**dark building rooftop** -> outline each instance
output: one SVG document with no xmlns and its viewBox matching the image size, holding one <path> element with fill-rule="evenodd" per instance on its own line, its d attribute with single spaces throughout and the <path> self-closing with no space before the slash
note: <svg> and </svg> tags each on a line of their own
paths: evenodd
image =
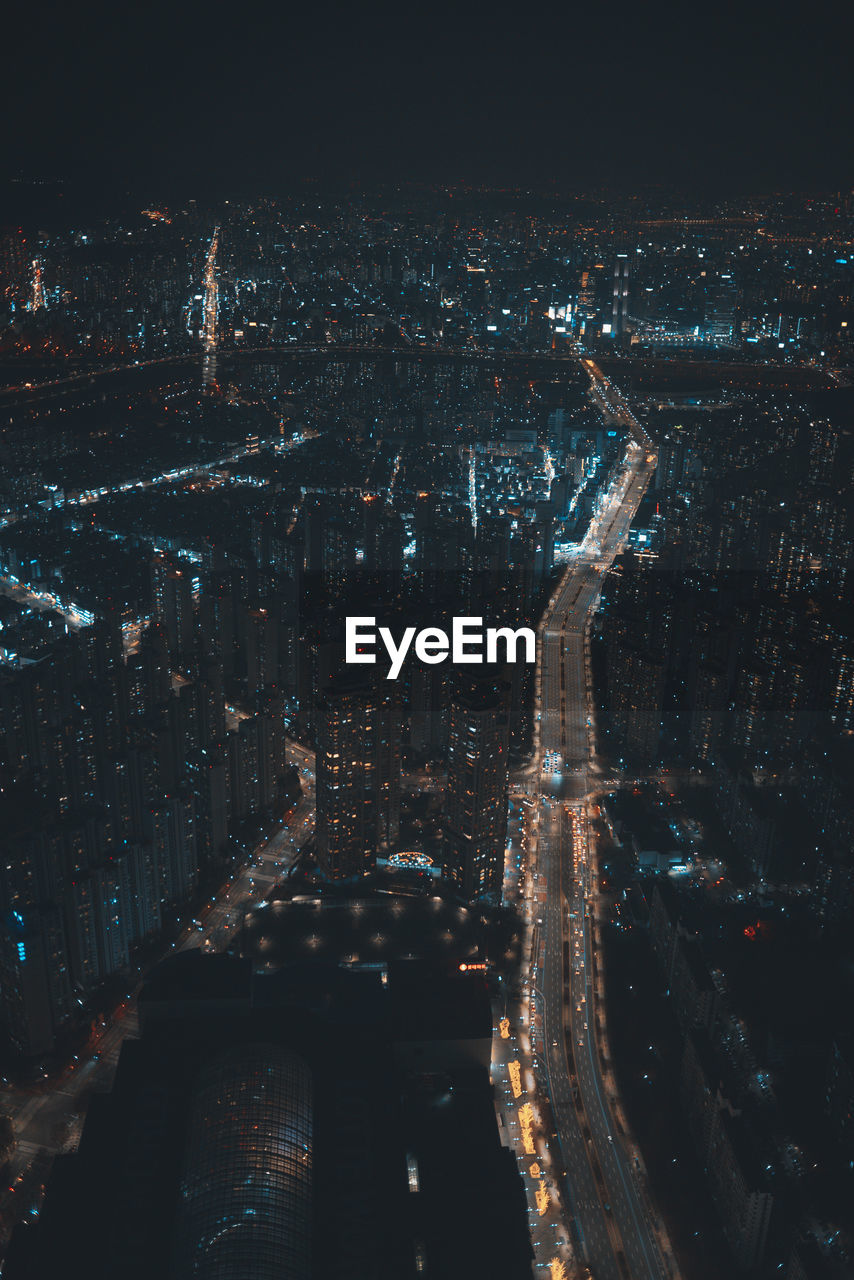
<svg viewBox="0 0 854 1280">
<path fill-rule="evenodd" d="M 299 1231 L 305 1200 L 284 1180 L 254 1172 L 252 1148 L 294 1128 L 286 1117 L 311 1105 L 294 1177 L 302 1180 L 311 1161 L 310 1266 L 297 1274 L 320 1278 L 373 1275 L 379 1280 L 413 1280 L 422 1273 L 454 1280 L 479 1275 L 518 1280 L 532 1272 L 524 1190 L 513 1154 L 500 1144 L 488 1074 L 473 1056 L 439 1070 L 429 1045 L 467 1034 L 488 1044 L 492 1019 L 483 974 L 432 975 L 423 965 L 387 974 L 315 968 L 310 1006 L 289 1000 L 288 989 L 299 995 L 293 973 L 252 979 L 259 997 L 238 1008 L 249 985 L 247 961 L 184 954 L 167 962 L 148 983 L 142 1039 L 124 1043 L 112 1093 L 93 1099 L 77 1155 L 58 1159 L 38 1224 L 17 1228 L 4 1265 L 4 1280 L 44 1280 L 49 1276 L 135 1279 L 162 1273 L 183 1277 L 188 1243 L 207 1249 L 207 1218 L 188 1215 L 183 1206 L 192 1186 L 215 1187 L 222 1215 L 239 1223 L 247 1263 L 266 1257 L 264 1239 Z M 210 1081 L 217 1079 L 236 1105 L 256 1108 L 262 1130 L 242 1155 L 232 1144 L 242 1128 L 199 1129 L 207 1109 L 221 1105 Z M 394 1055 L 395 1040 L 417 1034 L 428 1047 L 424 1063 L 415 1069 Z M 213 1176 L 219 1161 L 252 1164 L 238 1194 Z M 277 1078 L 259 1101 L 247 1081 L 267 1063 Z M 361 1017 L 343 1016 L 351 993 Z M 238 1272 L 205 1270 L 206 1280 Z"/>
</svg>

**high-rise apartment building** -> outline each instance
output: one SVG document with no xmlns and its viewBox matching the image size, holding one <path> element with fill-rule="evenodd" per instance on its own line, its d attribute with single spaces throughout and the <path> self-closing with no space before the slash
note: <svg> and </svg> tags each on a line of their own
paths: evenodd
<svg viewBox="0 0 854 1280">
<path fill-rule="evenodd" d="M 485 680 L 459 678 L 451 699 L 448 756 L 448 799 L 445 838 L 445 873 L 470 898 L 501 892 L 507 824 L 508 755 L 509 733 L 506 686 L 494 676 Z"/>
<path fill-rule="evenodd" d="M 330 874 L 344 877 L 359 874 L 372 866 L 377 852 L 393 845 L 398 836 L 400 797 L 400 710 L 396 694 L 358 675 L 339 675 L 321 689 L 316 707 L 317 815 L 317 840 L 319 853 Z"/>
</svg>

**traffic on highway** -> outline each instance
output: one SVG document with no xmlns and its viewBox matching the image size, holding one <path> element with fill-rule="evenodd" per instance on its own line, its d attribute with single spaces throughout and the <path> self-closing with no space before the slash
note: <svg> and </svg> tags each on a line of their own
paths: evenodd
<svg viewBox="0 0 854 1280">
<path fill-rule="evenodd" d="M 532 1055 L 542 1071 L 565 1179 L 567 1261 L 574 1275 L 592 1274 L 595 1280 L 657 1279 L 676 1275 L 676 1266 L 665 1235 L 649 1204 L 641 1159 L 629 1136 L 616 1093 L 606 1040 L 596 922 L 596 859 L 588 807 L 604 776 L 596 757 L 595 722 L 588 641 L 589 622 L 597 604 L 605 576 L 623 546 L 657 460 L 652 441 L 620 395 L 591 360 L 581 360 L 591 379 L 591 396 L 607 421 L 623 428 L 629 436 L 626 452 L 599 501 L 589 527 L 551 599 L 538 631 L 535 767 L 526 773 L 529 813 L 527 908 L 533 940 L 525 973 Z"/>
</svg>

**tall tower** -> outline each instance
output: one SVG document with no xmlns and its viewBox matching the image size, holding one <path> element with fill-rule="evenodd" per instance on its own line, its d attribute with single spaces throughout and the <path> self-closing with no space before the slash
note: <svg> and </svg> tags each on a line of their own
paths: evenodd
<svg viewBox="0 0 854 1280">
<path fill-rule="evenodd" d="M 187 654 L 192 650 L 194 642 L 194 607 L 192 577 L 187 568 L 179 567 L 161 554 L 156 554 L 151 563 L 152 592 L 155 615 L 165 628 L 170 655 Z"/>
<path fill-rule="evenodd" d="M 400 711 L 395 692 L 373 684 L 359 673 L 338 675 L 319 695 L 316 713 L 316 778 L 318 851 L 330 875 L 341 877 L 357 875 L 372 868 L 378 851 L 384 851 L 396 841 L 399 828 L 400 790 Z"/>
<path fill-rule="evenodd" d="M 508 754 L 509 731 L 506 685 L 494 676 L 486 679 L 460 678 L 452 696 L 450 712 L 448 762 L 448 800 L 445 839 L 445 873 L 470 899 L 500 893 L 503 875 L 507 821 Z"/>
<path fill-rule="evenodd" d="M 183 1278 L 199 1273 L 202 1266 L 209 1277 L 250 1275 L 257 1280 L 271 1280 L 283 1274 L 302 1280 L 311 1276 L 313 1125 L 313 1081 L 308 1067 L 301 1058 L 278 1045 L 262 1043 L 228 1049 L 214 1058 L 199 1076 L 190 1098 L 187 1137 L 176 1220 L 172 1274 Z"/>
<path fill-rule="evenodd" d="M 6 300 L 14 310 L 26 305 L 28 300 L 32 297 L 29 270 L 31 260 L 26 239 L 20 227 L 0 227 L 0 297 Z"/>
<path fill-rule="evenodd" d="M 629 259 L 627 253 L 619 253 L 615 262 L 613 291 L 612 314 L 612 335 L 616 337 L 624 333 L 628 307 L 629 281 Z"/>
<path fill-rule="evenodd" d="M 203 281 L 204 288 L 203 301 L 203 349 L 204 353 L 202 381 L 206 391 L 215 389 L 216 377 L 217 327 L 219 299 L 219 292 L 216 262 L 219 243 L 219 225 L 214 231 L 206 258 Z"/>
<path fill-rule="evenodd" d="M 728 346 L 733 344 L 735 329 L 736 292 L 735 283 L 731 272 L 720 272 L 712 290 L 711 303 L 708 313 L 707 331 L 712 342 L 718 345 Z"/>
<path fill-rule="evenodd" d="M 30 307 L 32 311 L 43 309 L 46 307 L 42 264 L 40 258 L 34 258 L 32 262 L 32 291 Z"/>
</svg>

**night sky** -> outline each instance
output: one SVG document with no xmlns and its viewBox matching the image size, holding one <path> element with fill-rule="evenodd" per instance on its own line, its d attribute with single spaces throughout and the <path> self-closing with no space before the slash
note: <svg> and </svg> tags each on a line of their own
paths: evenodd
<svg viewBox="0 0 854 1280">
<path fill-rule="evenodd" d="M 851 187 L 851 6 L 809 4 L 792 25 L 782 6 L 756 5 L 462 4 L 197 5 L 177 2 L 173 5 L 90 5 L 16 6 L 4 61 L 3 176 L 75 178 L 95 192 L 118 190 L 204 192 L 284 188 L 303 179 L 464 181 L 574 189 L 592 185 L 670 184 L 720 194 L 748 190 Z"/>
</svg>

